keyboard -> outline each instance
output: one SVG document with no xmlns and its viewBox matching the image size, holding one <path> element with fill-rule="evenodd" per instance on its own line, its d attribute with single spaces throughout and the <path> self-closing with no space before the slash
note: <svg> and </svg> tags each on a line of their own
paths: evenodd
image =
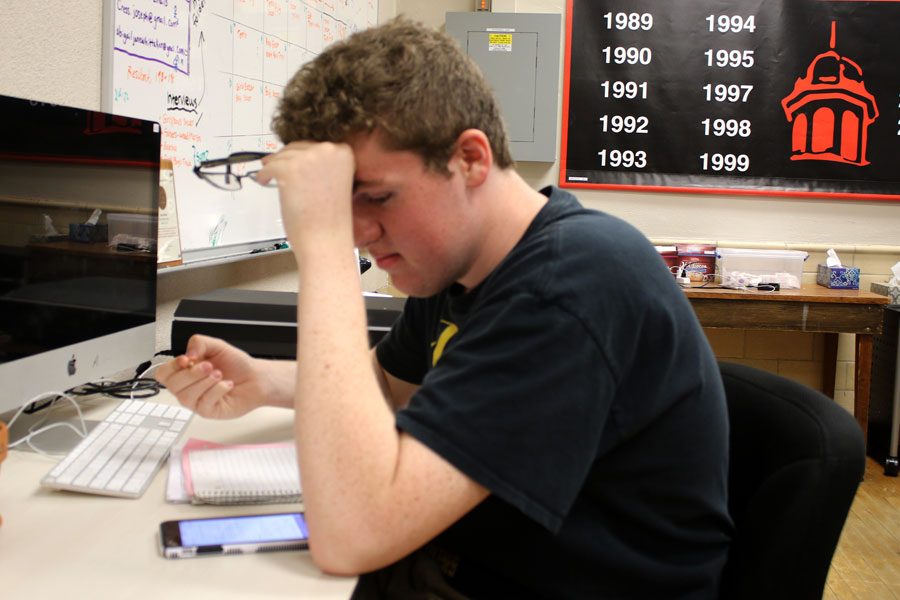
<svg viewBox="0 0 900 600">
<path fill-rule="evenodd" d="M 43 487 L 95 494 L 133 498 L 141 497 L 184 430 L 193 413 L 184 407 L 137 400 L 124 400 L 62 459 L 41 481 Z"/>
</svg>

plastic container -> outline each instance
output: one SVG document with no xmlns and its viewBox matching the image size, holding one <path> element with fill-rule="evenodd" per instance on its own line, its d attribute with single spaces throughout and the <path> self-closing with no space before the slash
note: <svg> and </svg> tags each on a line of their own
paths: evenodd
<svg viewBox="0 0 900 600">
<path fill-rule="evenodd" d="M 803 263 L 809 257 L 807 252 L 795 250 L 774 250 L 752 249 L 718 248 L 717 255 L 717 266 L 723 285 L 730 287 L 740 287 L 757 285 L 761 283 L 779 283 L 782 288 L 800 288 L 802 279 Z"/>
<path fill-rule="evenodd" d="M 127 213 L 107 213 L 108 231 L 108 236 L 111 243 L 115 240 L 116 235 L 123 234 L 132 238 L 150 239 L 155 243 L 156 239 L 157 223 L 157 218 L 153 216 Z"/>
</svg>

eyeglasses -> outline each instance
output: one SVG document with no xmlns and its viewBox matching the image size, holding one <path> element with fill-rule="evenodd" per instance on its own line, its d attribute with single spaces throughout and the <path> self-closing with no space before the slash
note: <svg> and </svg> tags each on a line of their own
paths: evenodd
<svg viewBox="0 0 900 600">
<path fill-rule="evenodd" d="M 248 177 L 256 181 L 254 175 L 262 168 L 261 159 L 269 154 L 264 152 L 235 152 L 225 158 L 206 160 L 193 168 L 194 174 L 217 188 L 228 191 L 236 191 L 242 188 L 241 180 Z M 273 180 L 263 186 L 265 187 L 276 187 L 278 183 Z"/>
</svg>

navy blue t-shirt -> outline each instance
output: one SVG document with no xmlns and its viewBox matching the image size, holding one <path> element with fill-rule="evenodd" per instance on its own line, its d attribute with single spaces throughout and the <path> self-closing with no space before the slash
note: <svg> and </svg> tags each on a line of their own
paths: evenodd
<svg viewBox="0 0 900 600">
<path fill-rule="evenodd" d="M 422 385 L 396 417 L 398 425 L 490 491 L 490 497 L 433 541 L 433 547 L 453 561 L 451 584 L 472 597 L 492 597 L 517 588 L 530 597 L 587 598 L 714 598 L 733 526 L 727 512 L 727 414 L 717 364 L 687 299 L 646 237 L 620 219 L 582 207 L 571 194 L 548 187 L 548 200 L 515 248 L 476 289 L 465 291 L 458 284 L 431 298 L 408 298 L 403 315 L 377 348 L 377 357 L 388 374 Z"/>
</svg>

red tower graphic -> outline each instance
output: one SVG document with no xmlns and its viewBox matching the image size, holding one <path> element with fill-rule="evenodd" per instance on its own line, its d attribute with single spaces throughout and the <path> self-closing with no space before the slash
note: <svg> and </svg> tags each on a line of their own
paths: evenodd
<svg viewBox="0 0 900 600">
<path fill-rule="evenodd" d="M 866 90 L 863 78 L 863 71 L 857 63 L 835 51 L 836 27 L 832 21 L 829 50 L 816 56 L 807 69 L 805 76 L 797 79 L 792 92 L 781 101 L 787 120 L 793 123 L 791 160 L 822 160 L 863 166 L 869 164 L 866 158 L 867 130 L 879 115 L 874 96 Z"/>
<path fill-rule="evenodd" d="M 86 126 L 84 130 L 85 135 L 92 135 L 114 133 L 120 133 L 141 134 L 141 122 L 133 118 L 115 115 L 109 115 L 97 112 L 93 112 L 87 115 L 87 119 Z"/>
</svg>

